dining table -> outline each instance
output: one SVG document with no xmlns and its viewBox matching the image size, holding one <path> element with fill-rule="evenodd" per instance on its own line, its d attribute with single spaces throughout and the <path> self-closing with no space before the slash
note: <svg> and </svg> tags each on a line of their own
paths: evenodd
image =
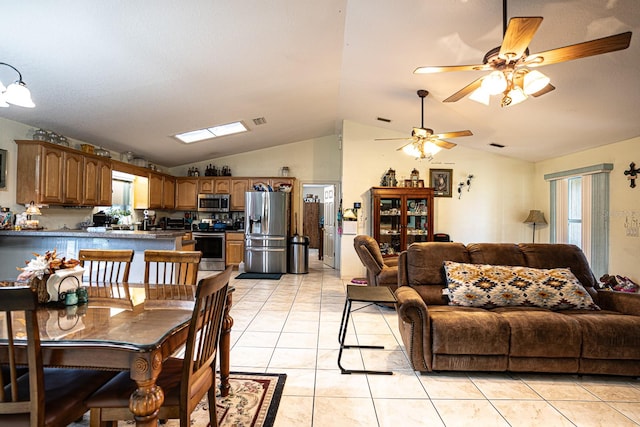
<svg viewBox="0 0 640 427">
<path fill-rule="evenodd" d="M 37 311 L 43 365 L 49 367 L 81 368 L 120 371 L 129 371 L 131 379 L 136 382 L 137 388 L 130 397 L 130 406 L 137 426 L 158 426 L 157 413 L 164 400 L 163 390 L 155 383 L 164 361 L 179 350 L 186 343 L 193 304 L 177 304 L 169 300 L 164 307 L 156 303 L 148 307 L 144 302 L 144 284 L 137 286 L 128 286 L 131 293 L 131 304 L 125 305 L 115 299 L 111 305 L 106 298 L 93 298 L 89 295 L 88 303 L 69 306 L 49 303 L 40 305 Z M 219 351 L 220 367 L 220 389 L 223 396 L 229 393 L 229 371 L 230 333 L 233 321 L 230 315 L 232 289 L 227 295 L 227 304 L 222 328 Z M 18 347 L 26 336 L 23 320 L 19 315 L 12 318 L 14 338 Z M 0 347 L 7 345 L 5 317 L 0 315 Z M 26 363 L 26 351 L 20 351 L 18 357 Z M 0 351 L 0 364 L 7 362 Z"/>
</svg>

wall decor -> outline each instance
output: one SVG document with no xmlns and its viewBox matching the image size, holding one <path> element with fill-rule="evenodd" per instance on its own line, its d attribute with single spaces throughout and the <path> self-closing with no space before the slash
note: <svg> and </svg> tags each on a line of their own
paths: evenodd
<svg viewBox="0 0 640 427">
<path fill-rule="evenodd" d="M 430 185 L 434 190 L 434 197 L 452 197 L 452 169 L 429 169 L 430 177 Z"/>
<path fill-rule="evenodd" d="M 7 162 L 7 154 L 8 154 L 7 150 L 1 149 L 0 150 L 0 189 L 6 188 Z"/>
<path fill-rule="evenodd" d="M 636 169 L 635 167 L 635 163 L 631 161 L 629 169 L 624 171 L 624 175 L 628 175 L 627 179 L 630 180 L 630 187 L 635 189 L 636 185 L 635 181 L 637 178 L 637 174 L 640 173 L 640 168 Z"/>
</svg>

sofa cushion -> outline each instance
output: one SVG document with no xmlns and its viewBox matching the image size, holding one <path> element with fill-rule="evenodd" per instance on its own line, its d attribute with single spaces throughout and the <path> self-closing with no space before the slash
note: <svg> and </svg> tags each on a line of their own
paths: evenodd
<svg viewBox="0 0 640 427">
<path fill-rule="evenodd" d="M 523 306 L 547 308 L 551 310 L 584 309 L 599 310 L 588 293 L 568 268 L 538 269 L 528 267 L 480 264 L 469 264 L 450 261 L 444 263 L 449 293 L 450 305 L 490 308 L 510 306 Z"/>
</svg>

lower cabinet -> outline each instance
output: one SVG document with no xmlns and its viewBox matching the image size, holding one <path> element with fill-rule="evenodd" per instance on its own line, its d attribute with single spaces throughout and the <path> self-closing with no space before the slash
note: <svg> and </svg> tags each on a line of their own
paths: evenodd
<svg viewBox="0 0 640 427">
<path fill-rule="evenodd" d="M 226 232 L 226 266 L 232 265 L 237 267 L 239 263 L 243 261 L 244 255 L 244 233 L 240 232 Z"/>
</svg>

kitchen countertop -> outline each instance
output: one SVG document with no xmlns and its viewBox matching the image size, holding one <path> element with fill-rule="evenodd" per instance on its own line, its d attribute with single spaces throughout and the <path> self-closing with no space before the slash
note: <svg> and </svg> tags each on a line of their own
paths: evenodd
<svg viewBox="0 0 640 427">
<path fill-rule="evenodd" d="M 58 237 L 102 238 L 139 239 L 170 239 L 181 238 L 186 232 L 182 230 L 166 230 L 144 231 L 116 230 L 89 232 L 85 230 L 70 230 L 65 229 L 55 230 L 26 230 L 0 230 L 0 236 Z"/>
</svg>

